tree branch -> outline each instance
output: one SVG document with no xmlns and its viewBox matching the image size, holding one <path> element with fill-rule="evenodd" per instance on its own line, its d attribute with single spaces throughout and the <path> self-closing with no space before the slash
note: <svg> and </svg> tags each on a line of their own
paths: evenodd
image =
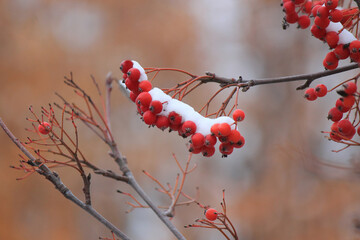
<svg viewBox="0 0 360 240">
<path fill-rule="evenodd" d="M 68 189 L 66 185 L 64 185 L 57 173 L 53 172 L 44 164 L 43 164 L 36 159 L 22 144 L 13 134 L 7 127 L 0 117 L 0 125 L 4 131 L 9 137 L 16 145 L 28 158 L 29 164 L 38 167 L 37 172 L 51 182 L 55 187 L 63 196 L 71 201 L 80 207 L 91 215 L 96 219 L 103 224 L 110 230 L 119 237 L 124 240 L 131 239 L 122 232 L 93 208 L 89 205 L 86 204 L 79 199 Z"/>
<path fill-rule="evenodd" d="M 214 82 L 219 83 L 224 86 L 231 84 L 238 83 L 238 86 L 242 87 L 244 91 L 248 90 L 251 86 L 278 83 L 290 82 L 295 81 L 307 81 L 296 89 L 299 90 L 307 88 L 316 79 L 336 74 L 348 71 L 359 68 L 359 63 L 354 63 L 346 66 L 340 67 L 334 70 L 327 70 L 315 73 L 289 76 L 272 78 L 258 79 L 246 80 L 239 77 L 237 80 L 233 78 L 229 78 L 219 77 L 212 73 L 206 73 L 206 75 L 210 77 L 206 78 L 202 78 L 201 81 L 205 83 L 210 82 Z"/>
</svg>

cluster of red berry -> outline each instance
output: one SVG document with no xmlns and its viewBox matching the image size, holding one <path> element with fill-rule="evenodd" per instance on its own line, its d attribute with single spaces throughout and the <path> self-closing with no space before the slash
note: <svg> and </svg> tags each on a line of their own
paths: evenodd
<svg viewBox="0 0 360 240">
<path fill-rule="evenodd" d="M 328 119 L 334 122 L 331 127 L 330 138 L 335 141 L 339 141 L 343 139 L 347 140 L 352 139 L 356 132 L 354 124 L 349 121 L 349 113 L 343 120 L 343 114 L 350 112 L 356 102 L 356 97 L 354 96 L 359 96 L 359 93 L 357 93 L 357 86 L 355 82 L 350 81 L 343 84 L 343 89 L 336 91 L 341 97 L 337 99 L 335 107 L 331 108 L 328 114 Z M 309 100 L 309 101 L 313 101 L 317 99 L 317 97 L 322 97 L 327 94 L 327 90 L 326 85 L 320 84 L 313 88 L 308 88 L 305 92 L 305 98 Z M 360 137 L 360 125 L 357 130 Z"/>
<path fill-rule="evenodd" d="M 331 127 L 330 138 L 335 141 L 339 141 L 343 139 L 347 140 L 352 139 L 356 132 L 355 125 L 354 127 L 353 123 L 348 119 L 349 115 L 348 113 L 343 120 L 343 114 L 349 112 L 352 108 L 356 101 L 355 97 L 356 93 L 358 96 L 357 90 L 357 85 L 351 81 L 343 84 L 343 89 L 336 91 L 342 96 L 336 100 L 335 107 L 331 108 L 328 114 L 328 118 L 334 122 Z M 357 127 L 357 132 L 360 137 L 360 126 Z"/>
<path fill-rule="evenodd" d="M 215 139 L 218 138 L 221 143 L 219 147 L 219 151 L 225 156 L 226 156 L 232 153 L 234 148 L 241 148 L 245 144 L 245 140 L 238 130 L 234 129 L 231 129 L 229 123 L 216 123 L 210 127 L 211 134 L 205 136 L 205 140 L 204 144 L 206 148 L 210 146 L 212 149 L 217 140 Z M 233 119 L 237 122 L 241 121 L 246 117 L 243 111 L 237 108 L 233 113 Z M 194 149 L 193 152 L 196 153 L 203 150 L 202 149 L 201 145 L 195 145 L 192 137 L 192 145 Z M 215 150 L 210 150 L 213 151 Z"/>
<path fill-rule="evenodd" d="M 120 69 L 124 73 L 122 82 L 130 92 L 130 99 L 136 104 L 138 113 L 142 116 L 142 120 L 149 126 L 155 126 L 162 130 L 169 129 L 169 131 L 176 131 L 181 136 L 185 138 L 190 137 L 189 151 L 196 154 L 200 153 L 204 156 L 209 157 L 215 154 L 215 145 L 218 139 L 221 143 L 218 149 L 224 157 L 232 153 L 234 148 L 240 148 L 245 144 L 245 139 L 236 128 L 237 122 L 242 121 L 245 117 L 244 111 L 237 109 L 233 112 L 233 118 L 224 116 L 213 119 L 203 117 L 190 106 L 183 102 L 173 98 L 165 93 L 160 89 L 152 86 L 148 80 L 145 71 L 136 61 L 128 60 L 124 60 L 121 64 Z"/>
<path fill-rule="evenodd" d="M 298 23 L 299 28 L 305 29 L 311 25 L 310 17 L 314 17 L 314 23 L 311 28 L 311 32 L 313 36 L 327 43 L 329 47 L 333 50 L 326 55 L 323 61 L 324 67 L 329 70 L 333 70 L 337 68 L 339 60 L 343 60 L 350 57 L 351 61 L 360 63 L 360 41 L 350 32 L 346 28 L 350 29 L 353 25 L 354 16 L 359 13 L 359 9 L 355 8 L 345 9 L 337 9 L 339 0 L 323 0 L 319 1 L 299 0 L 283 0 L 282 5 L 286 15 L 283 22 L 293 24 Z"/>
</svg>

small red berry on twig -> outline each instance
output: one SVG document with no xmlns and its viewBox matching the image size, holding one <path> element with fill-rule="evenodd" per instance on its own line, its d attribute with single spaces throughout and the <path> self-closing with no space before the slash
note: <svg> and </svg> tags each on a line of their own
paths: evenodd
<svg viewBox="0 0 360 240">
<path fill-rule="evenodd" d="M 205 215 L 205 216 L 208 220 L 213 221 L 217 219 L 217 214 L 218 214 L 216 210 L 212 208 L 210 208 L 206 210 Z"/>
<path fill-rule="evenodd" d="M 326 95 L 327 93 L 327 88 L 324 84 L 320 84 L 316 86 L 315 89 L 315 93 L 318 97 L 322 97 Z"/>
<path fill-rule="evenodd" d="M 40 125 L 39 123 L 38 130 L 41 134 L 46 135 L 50 133 L 51 129 L 51 125 L 47 122 L 42 122 Z"/>
<path fill-rule="evenodd" d="M 245 116 L 245 113 L 240 109 L 236 109 L 233 113 L 233 117 L 234 121 L 240 122 L 240 121 L 244 120 Z"/>
<path fill-rule="evenodd" d="M 342 118 L 343 114 L 338 108 L 334 107 L 333 108 L 332 107 L 328 113 L 328 117 L 327 117 L 328 119 L 334 121 L 332 122 L 336 122 L 338 121 Z"/>
<path fill-rule="evenodd" d="M 140 70 L 136 68 L 132 68 L 128 70 L 127 74 L 129 79 L 133 82 L 138 82 L 138 81 L 140 77 Z"/>
<path fill-rule="evenodd" d="M 304 96 L 307 100 L 312 101 L 316 100 L 317 98 L 317 96 L 314 88 L 309 88 L 305 91 L 305 95 Z"/>
<path fill-rule="evenodd" d="M 121 62 L 120 66 L 120 70 L 125 74 L 127 73 L 129 69 L 133 67 L 133 62 L 130 60 L 125 60 Z"/>
</svg>

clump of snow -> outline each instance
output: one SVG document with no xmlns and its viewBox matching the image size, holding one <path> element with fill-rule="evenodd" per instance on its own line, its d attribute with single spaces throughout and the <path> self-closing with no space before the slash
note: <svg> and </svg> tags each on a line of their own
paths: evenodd
<svg viewBox="0 0 360 240">
<path fill-rule="evenodd" d="M 210 130 L 212 125 L 216 123 L 228 123 L 234 130 L 235 128 L 234 121 L 231 117 L 223 116 L 213 119 L 207 118 L 203 116 L 196 111 L 189 105 L 183 102 L 173 98 L 162 91 L 161 89 L 155 87 L 149 91 L 150 95 L 152 96 L 152 100 L 157 100 L 163 103 L 163 111 L 158 115 L 168 116 L 170 112 L 175 112 L 182 116 L 182 123 L 186 121 L 192 121 L 196 124 L 197 128 L 196 132 L 203 134 L 204 136 L 211 133 Z"/>
</svg>

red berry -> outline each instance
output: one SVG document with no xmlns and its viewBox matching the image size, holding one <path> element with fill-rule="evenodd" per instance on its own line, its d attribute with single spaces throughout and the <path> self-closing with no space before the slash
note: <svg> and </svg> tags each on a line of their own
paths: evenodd
<svg viewBox="0 0 360 240">
<path fill-rule="evenodd" d="M 139 83 L 135 82 L 132 81 L 128 78 L 125 79 L 125 84 L 127 88 L 131 91 L 138 92 L 137 89 L 138 91 L 138 84 Z"/>
<path fill-rule="evenodd" d="M 296 13 L 295 12 L 295 4 L 291 1 L 289 1 L 283 4 L 283 9 L 286 14 Z"/>
<path fill-rule="evenodd" d="M 347 95 L 351 95 L 353 94 L 357 91 L 357 87 L 355 83 L 355 82 L 350 81 L 348 82 L 347 82 L 344 84 L 343 85 L 345 93 L 349 94 Z"/>
<path fill-rule="evenodd" d="M 129 98 L 130 98 L 134 103 L 138 95 L 131 91 L 130 94 Z"/>
<path fill-rule="evenodd" d="M 133 82 L 138 82 L 138 81 L 140 77 L 140 70 L 136 68 L 132 68 L 128 70 L 127 74 L 129 79 Z"/>
<path fill-rule="evenodd" d="M 169 123 L 170 125 L 168 118 L 165 116 L 162 115 L 158 116 L 155 124 L 159 129 L 164 130 L 169 127 Z"/>
<path fill-rule="evenodd" d="M 338 124 L 338 129 L 341 134 L 345 136 L 349 135 L 354 127 L 351 122 L 347 119 L 342 119 L 344 120 L 340 120 Z"/>
<path fill-rule="evenodd" d="M 322 6 L 320 5 L 314 5 L 314 6 L 311 11 L 311 15 L 314 17 L 316 17 L 317 13 L 317 10 Z"/>
<path fill-rule="evenodd" d="M 143 80 L 145 81 L 141 81 L 139 84 L 139 87 L 138 88 L 139 92 L 148 92 L 152 89 L 152 85 L 150 81 L 146 80 Z"/>
<path fill-rule="evenodd" d="M 139 113 L 142 115 L 143 115 L 143 113 L 149 110 L 149 107 L 148 106 L 140 105 L 138 111 L 140 109 Z"/>
<path fill-rule="evenodd" d="M 337 142 L 342 140 L 341 135 L 340 137 L 338 133 L 330 132 L 329 137 L 330 135 L 330 139 L 334 140 L 332 141 L 337 141 Z"/>
<path fill-rule="evenodd" d="M 238 122 L 243 121 L 245 117 L 245 113 L 240 109 L 236 109 L 233 113 L 233 117 L 234 121 Z"/>
<path fill-rule="evenodd" d="M 316 18 L 315 16 L 314 23 L 314 24 L 320 28 L 324 29 L 330 24 L 330 20 L 326 17 L 327 18 L 321 18 L 317 16 Z"/>
<path fill-rule="evenodd" d="M 182 126 L 181 124 L 178 130 L 178 135 L 184 137 L 182 138 L 186 138 L 188 136 L 186 135 L 185 134 L 183 130 L 182 131 Z"/>
<path fill-rule="evenodd" d="M 355 101 L 355 97 L 352 95 L 348 95 L 348 96 L 341 98 L 343 103 L 343 105 L 345 108 L 349 108 L 349 109 L 354 105 Z"/>
<path fill-rule="evenodd" d="M 147 110 L 149 111 L 145 111 L 143 115 L 143 119 L 146 124 L 149 125 L 155 125 L 156 121 L 156 117 L 157 118 L 155 114 L 154 115 L 151 111 Z"/>
<path fill-rule="evenodd" d="M 180 130 L 182 125 L 180 124 L 182 123 L 178 124 L 172 124 L 169 119 L 168 117 L 169 122 L 169 126 L 171 130 L 175 131 L 179 131 Z"/>
<path fill-rule="evenodd" d="M 311 32 L 313 35 L 315 37 L 319 39 L 324 39 L 326 34 L 326 30 L 318 27 L 319 26 L 313 25 L 311 28 Z"/>
<path fill-rule="evenodd" d="M 328 117 L 327 117 L 328 119 L 334 121 L 332 122 L 336 122 L 338 121 L 342 118 L 343 114 L 338 108 L 334 107 L 333 108 L 332 107 L 328 113 Z"/>
<path fill-rule="evenodd" d="M 290 13 L 286 15 L 286 21 L 291 24 L 293 24 L 297 22 L 299 17 L 298 18 L 298 14 L 295 12 L 291 13 Z"/>
<path fill-rule="evenodd" d="M 314 88 L 309 88 L 305 91 L 305 95 L 304 96 L 307 100 L 312 101 L 316 100 L 317 98 L 317 96 Z"/>
<path fill-rule="evenodd" d="M 185 121 L 183 124 L 181 129 L 184 135 L 185 136 L 189 136 L 195 133 L 197 128 L 196 124 L 192 121 Z"/>
<path fill-rule="evenodd" d="M 182 121 L 182 118 L 179 114 L 174 111 L 173 111 L 169 113 L 168 118 L 171 125 L 180 125 Z"/>
<path fill-rule="evenodd" d="M 210 130 L 212 134 L 212 135 L 217 136 L 219 136 L 219 125 L 221 124 L 218 123 L 216 123 L 212 125 Z"/>
<path fill-rule="evenodd" d="M 210 208 L 206 210 L 205 215 L 205 216 L 208 220 L 213 221 L 217 219 L 217 214 L 218 214 L 216 210 L 212 208 Z"/>
<path fill-rule="evenodd" d="M 351 42 L 349 46 L 350 56 L 351 60 L 355 62 L 360 62 L 360 40 L 355 40 Z"/>
<path fill-rule="evenodd" d="M 337 32 L 333 31 L 331 31 L 326 33 L 325 39 L 331 49 L 336 47 L 339 40 L 339 36 Z"/>
<path fill-rule="evenodd" d="M 41 134 L 46 135 L 50 133 L 51 129 L 51 125 L 47 122 L 42 122 L 40 125 L 39 123 L 38 130 Z"/>
<path fill-rule="evenodd" d="M 299 26 L 301 29 L 305 29 L 309 27 L 311 22 L 310 23 L 310 19 L 307 15 L 303 15 L 299 17 L 297 21 Z"/>
<path fill-rule="evenodd" d="M 205 146 L 202 148 L 202 152 L 203 156 L 208 157 L 210 157 L 214 155 L 215 151 L 215 147 L 213 146 Z"/>
<path fill-rule="evenodd" d="M 205 140 L 204 145 L 208 147 L 210 146 L 214 146 L 216 144 L 217 140 L 216 136 L 212 135 L 213 134 L 209 134 L 205 136 Z"/>
<path fill-rule="evenodd" d="M 232 146 L 235 148 L 240 148 L 244 146 L 245 142 L 245 140 L 243 136 L 241 134 L 240 139 L 237 143 L 236 143 Z"/>
<path fill-rule="evenodd" d="M 348 112 L 350 109 L 350 107 L 345 107 L 344 104 L 343 100 L 344 100 L 342 97 L 340 98 L 338 98 L 335 105 L 337 109 L 338 108 L 342 113 Z"/>
<path fill-rule="evenodd" d="M 318 84 L 315 88 L 315 93 L 318 97 L 322 97 L 326 95 L 327 93 L 327 87 L 323 84 Z"/>
<path fill-rule="evenodd" d="M 334 51 L 333 51 L 337 58 L 342 60 L 348 58 L 350 54 L 349 48 L 344 46 L 344 44 L 340 44 L 335 47 Z"/>
<path fill-rule="evenodd" d="M 324 67 L 328 70 L 332 70 L 336 69 L 338 65 L 338 61 L 339 61 L 334 52 L 329 52 L 324 59 L 323 62 Z"/>
<path fill-rule="evenodd" d="M 218 137 L 220 142 L 225 143 L 223 142 L 228 142 L 228 136 L 221 136 L 221 135 Z"/>
<path fill-rule="evenodd" d="M 133 62 L 130 60 L 125 60 L 121 62 L 120 66 L 120 70 L 125 74 L 127 73 L 129 69 L 133 67 Z"/>
<path fill-rule="evenodd" d="M 200 153 L 201 151 L 202 153 L 202 147 L 196 148 L 198 147 L 196 147 L 192 144 L 190 144 L 189 148 L 189 152 L 196 154 Z"/>
<path fill-rule="evenodd" d="M 358 135 L 360 136 L 360 125 L 357 130 Z"/>
<path fill-rule="evenodd" d="M 327 9 L 331 10 L 335 9 L 338 5 L 338 0 L 327 0 L 326 2 L 325 0 L 325 5 Z"/>
<path fill-rule="evenodd" d="M 235 144 L 239 142 L 241 138 L 241 136 L 240 132 L 235 129 L 233 129 L 228 137 L 228 142 L 231 144 Z"/>
<path fill-rule="evenodd" d="M 219 134 L 220 135 L 224 137 L 228 136 L 231 132 L 231 128 L 229 124 L 227 123 L 220 123 L 219 126 L 219 130 L 218 128 Z"/>
<path fill-rule="evenodd" d="M 343 18 L 343 14 L 341 10 L 337 9 L 332 9 L 334 10 L 330 11 L 329 15 L 329 19 L 333 22 L 340 22 Z"/>
<path fill-rule="evenodd" d="M 348 134 L 347 134 L 344 136 L 350 139 L 352 139 L 355 134 L 356 134 L 356 130 L 354 126 L 352 126 Z"/>
<path fill-rule="evenodd" d="M 337 133 L 338 133 L 338 123 L 340 122 L 334 122 L 331 126 L 331 131 Z"/>
<path fill-rule="evenodd" d="M 233 151 L 233 147 L 234 146 L 230 145 L 230 143 L 221 143 L 219 147 L 219 151 L 224 155 L 221 156 L 226 157 L 228 155 L 230 155 Z"/>
<path fill-rule="evenodd" d="M 203 134 L 199 133 L 196 133 L 191 136 L 191 141 L 192 145 L 196 148 L 199 148 L 203 146 L 205 142 L 205 138 Z"/>
<path fill-rule="evenodd" d="M 312 1 L 307 1 L 304 6 L 303 11 L 308 14 L 310 14 L 312 9 Z"/>
<path fill-rule="evenodd" d="M 149 106 L 149 110 L 153 112 L 154 114 L 158 114 L 162 111 L 163 107 L 162 103 L 160 101 L 156 100 L 155 100 L 151 102 Z"/>
<path fill-rule="evenodd" d="M 318 8 L 317 11 L 317 16 L 322 19 L 327 19 L 329 15 L 329 9 L 327 7 L 323 6 L 322 6 Z"/>
<path fill-rule="evenodd" d="M 147 92 L 143 92 L 139 94 L 136 99 L 135 102 L 138 105 L 149 106 L 152 100 L 152 99 L 151 95 Z"/>
</svg>

